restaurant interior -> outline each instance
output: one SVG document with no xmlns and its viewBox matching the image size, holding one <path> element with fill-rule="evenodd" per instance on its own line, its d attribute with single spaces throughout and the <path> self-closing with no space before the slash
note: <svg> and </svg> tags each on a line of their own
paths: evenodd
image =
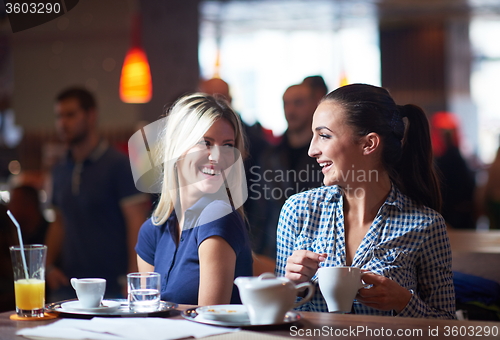
<svg viewBox="0 0 500 340">
<path fill-rule="evenodd" d="M 100 133 L 113 145 L 126 153 L 128 140 L 140 127 L 157 120 L 180 95 L 197 91 L 200 79 L 219 77 L 230 83 L 234 107 L 248 125 L 259 123 L 273 140 L 287 130 L 281 99 L 286 88 L 311 75 L 322 75 L 330 90 L 349 83 L 367 83 L 388 88 L 397 103 L 415 103 L 422 107 L 430 119 L 438 112 L 452 112 L 458 123 L 453 127 L 460 136 L 460 151 L 474 176 L 476 186 L 473 198 L 464 209 L 473 209 L 475 225 L 467 229 L 448 227 L 453 257 L 453 270 L 487 279 L 498 284 L 498 301 L 500 309 L 500 232 L 500 196 L 489 198 L 498 200 L 488 206 L 485 192 L 491 187 L 499 195 L 500 183 L 493 183 L 494 164 L 500 162 L 500 105 L 498 101 L 498 82 L 500 72 L 500 1 L 489 0 L 201 0 L 81 0 L 67 13 L 40 25 L 13 33 L 4 8 L 0 10 L 0 203 L 9 203 L 11 189 L 24 183 L 38 189 L 46 220 L 51 221 L 49 177 L 52 166 L 66 152 L 54 129 L 54 98 L 62 88 L 74 85 L 83 86 L 94 92 L 98 100 Z M 150 72 L 149 92 L 140 98 L 129 98 L 121 83 L 125 59 L 134 47 L 143 49 Z M 500 320 L 500 313 L 489 311 L 477 314 L 477 319 Z"/>
</svg>

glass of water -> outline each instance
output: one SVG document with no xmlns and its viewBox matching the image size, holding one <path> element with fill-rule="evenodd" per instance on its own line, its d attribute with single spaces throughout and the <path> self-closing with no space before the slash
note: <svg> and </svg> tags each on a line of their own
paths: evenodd
<svg viewBox="0 0 500 340">
<path fill-rule="evenodd" d="M 130 273 L 127 275 L 128 289 L 128 295 L 129 307 L 132 312 L 137 312 L 141 313 L 158 311 L 160 304 L 160 274 L 155 272 L 138 272 L 136 273 Z"/>
</svg>

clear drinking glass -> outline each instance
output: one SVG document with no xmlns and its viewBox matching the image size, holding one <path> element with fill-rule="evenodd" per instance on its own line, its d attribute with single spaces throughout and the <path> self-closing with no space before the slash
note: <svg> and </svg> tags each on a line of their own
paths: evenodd
<svg viewBox="0 0 500 340">
<path fill-rule="evenodd" d="M 45 295 L 45 264 L 46 260 L 47 246 L 43 245 L 25 245 L 24 248 L 17 246 L 10 246 L 10 250 L 13 268 L 14 276 L 16 311 L 19 317 L 44 317 Z"/>
<path fill-rule="evenodd" d="M 157 311 L 159 309 L 160 301 L 160 274 L 153 272 L 138 272 L 136 273 L 131 273 L 127 275 L 128 289 L 128 295 L 129 307 L 131 311 L 140 313 Z"/>
</svg>

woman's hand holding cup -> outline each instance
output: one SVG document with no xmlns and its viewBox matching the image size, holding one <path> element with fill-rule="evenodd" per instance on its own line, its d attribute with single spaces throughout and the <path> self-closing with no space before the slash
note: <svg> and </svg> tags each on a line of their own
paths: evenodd
<svg viewBox="0 0 500 340">
<path fill-rule="evenodd" d="M 356 296 L 357 301 L 367 306 L 380 310 L 388 311 L 389 310 L 394 310 L 398 313 L 404 309 L 410 300 L 412 295 L 410 291 L 403 287 L 393 280 L 389 278 L 369 272 L 364 272 L 362 278 L 365 283 L 372 286 L 369 288 L 359 290 Z"/>
</svg>

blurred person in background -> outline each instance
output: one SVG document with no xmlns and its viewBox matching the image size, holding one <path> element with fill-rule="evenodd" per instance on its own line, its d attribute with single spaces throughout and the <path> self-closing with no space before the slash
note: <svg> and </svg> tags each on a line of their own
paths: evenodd
<svg viewBox="0 0 500 340">
<path fill-rule="evenodd" d="M 100 277 L 106 279 L 106 298 L 122 298 L 126 288 L 123 280 L 127 273 L 137 271 L 137 267 L 134 248 L 140 226 L 146 219 L 150 208 L 148 196 L 136 190 L 127 156 L 111 147 L 99 135 L 97 125 L 98 115 L 95 97 L 84 88 L 67 88 L 57 96 L 55 106 L 56 130 L 68 149 L 67 155 L 52 171 L 52 202 L 56 218 L 49 228 L 46 240 L 48 246 L 46 280 L 52 293 L 48 300 L 56 301 L 75 297 L 75 293 L 69 284 L 69 278 Z"/>
<path fill-rule="evenodd" d="M 7 215 L 7 208 L 4 204 L 0 203 L 0 312 L 15 310 L 14 280 L 13 273 L 12 264 L 9 247 L 13 245 L 19 245 L 16 232 L 16 228 Z"/>
<path fill-rule="evenodd" d="M 482 196 L 483 201 L 481 207 L 484 212 L 489 220 L 489 229 L 500 229 L 500 148 L 499 146 L 495 157 L 488 169 L 488 177 L 485 185 L 482 189 L 484 192 Z"/>
<path fill-rule="evenodd" d="M 258 205 L 257 210 L 259 214 L 255 214 L 250 221 L 253 231 L 253 238 L 255 245 L 254 252 L 268 256 L 274 260 L 276 256 L 276 230 L 281 209 L 286 199 L 296 193 L 314 188 L 322 185 L 322 179 L 321 170 L 314 158 L 309 157 L 307 153 L 312 136 L 311 125 L 314 112 L 317 106 L 317 99 L 310 86 L 303 84 L 288 86 L 283 96 L 283 102 L 284 112 L 287 123 L 287 129 L 283 135 L 279 144 L 268 148 L 263 153 L 260 162 L 261 166 L 257 175 L 259 180 L 249 185 L 249 200 L 255 200 Z"/>
<path fill-rule="evenodd" d="M 324 96 L 328 93 L 328 89 L 323 77 L 319 75 L 312 75 L 314 76 L 309 76 L 304 78 L 302 83 L 309 86 L 312 90 L 313 94 L 318 104 Z"/>
<path fill-rule="evenodd" d="M 39 192 L 35 187 L 28 185 L 23 185 L 12 188 L 10 192 L 10 199 L 7 207 L 19 223 L 22 231 L 23 239 L 25 244 L 45 244 L 45 239 L 49 224 L 44 215 L 42 209 Z"/>
<path fill-rule="evenodd" d="M 432 145 L 441 185 L 441 190 L 443 202 L 442 210 L 442 214 L 447 224 L 453 228 L 460 229 L 476 229 L 475 192 L 476 188 L 475 175 L 462 155 L 460 148 L 459 122 L 457 117 L 453 113 L 441 111 L 434 114 L 430 119 Z"/>
</svg>

